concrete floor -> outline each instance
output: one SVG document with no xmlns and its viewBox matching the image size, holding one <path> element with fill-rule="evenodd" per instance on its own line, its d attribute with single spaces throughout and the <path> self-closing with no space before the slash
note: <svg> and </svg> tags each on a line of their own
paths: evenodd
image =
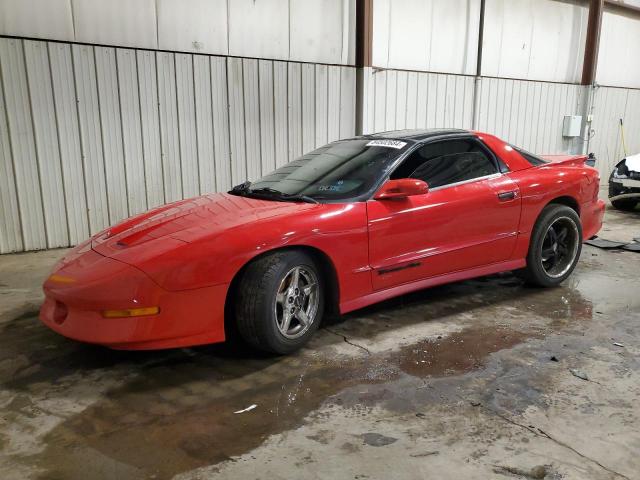
<svg viewBox="0 0 640 480">
<path fill-rule="evenodd" d="M 562 287 L 546 290 L 528 288 L 509 273 L 426 290 L 347 315 L 320 330 L 309 347 L 291 357 L 271 358 L 221 345 L 161 352 L 118 352 L 69 341 L 44 328 L 36 317 L 41 298 L 40 284 L 61 251 L 0 256 L 0 479 L 203 479 L 207 478 L 446 479 L 526 478 L 609 479 L 640 479 L 640 254 L 608 251 L 585 246 L 576 272 Z M 640 214 L 608 211 L 602 237 L 629 240 L 640 235 Z M 586 374 L 587 381 L 571 374 L 572 369 Z M 254 404 L 258 407 L 245 413 L 233 413 Z"/>
</svg>

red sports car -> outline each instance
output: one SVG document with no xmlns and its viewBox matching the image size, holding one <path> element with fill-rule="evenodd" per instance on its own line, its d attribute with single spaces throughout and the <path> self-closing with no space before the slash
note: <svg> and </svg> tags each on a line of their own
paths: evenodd
<svg viewBox="0 0 640 480">
<path fill-rule="evenodd" d="M 260 349 L 281 354 L 294 351 L 308 341 L 328 310 L 343 313 L 398 295 L 439 284 L 516 269 L 530 282 L 542 286 L 556 286 L 570 275 L 579 258 L 583 238 L 593 237 L 601 227 L 605 204 L 598 199 L 599 177 L 595 169 L 584 164 L 586 156 L 538 157 L 487 134 L 454 129 L 394 131 L 337 141 L 307 154 L 255 182 L 238 185 L 230 191 L 172 203 L 127 220 L 100 233 L 71 251 L 55 268 L 44 284 L 46 299 L 39 315 L 45 324 L 66 337 L 120 349 L 158 349 L 225 341 L 225 329 L 235 328 L 248 343 Z"/>
</svg>

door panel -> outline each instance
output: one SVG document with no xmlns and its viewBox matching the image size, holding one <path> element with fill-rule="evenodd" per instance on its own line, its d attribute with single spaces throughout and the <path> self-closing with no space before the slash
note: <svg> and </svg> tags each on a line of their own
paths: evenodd
<svg viewBox="0 0 640 480">
<path fill-rule="evenodd" d="M 515 244 L 520 215 L 521 202 L 517 184 L 505 175 L 496 176 L 433 190 L 426 194 L 399 200 L 376 201 L 371 199 L 367 204 L 369 232 L 369 253 L 374 290 L 378 290 L 421 279 L 510 259 Z"/>
</svg>

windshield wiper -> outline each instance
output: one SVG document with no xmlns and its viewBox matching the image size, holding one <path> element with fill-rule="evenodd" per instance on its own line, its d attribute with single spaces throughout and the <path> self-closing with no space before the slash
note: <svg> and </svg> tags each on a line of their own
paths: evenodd
<svg viewBox="0 0 640 480">
<path fill-rule="evenodd" d="M 249 187 L 252 183 L 250 181 L 246 181 L 241 184 L 236 185 L 232 187 L 230 193 L 243 193 L 249 191 Z"/>
<path fill-rule="evenodd" d="M 301 201 L 309 203 L 313 203 L 318 204 L 319 202 L 315 199 L 311 197 L 305 195 L 295 194 L 289 194 L 281 192 L 278 190 L 269 187 L 265 187 L 254 189 L 249 189 L 247 186 L 246 193 L 264 194 L 277 197 L 280 199 L 288 201 Z"/>
<path fill-rule="evenodd" d="M 281 200 L 286 201 L 300 201 L 318 204 L 319 202 L 315 199 L 306 195 L 294 194 L 288 194 L 269 187 L 264 187 L 253 189 L 249 188 L 252 182 L 246 181 L 244 183 L 234 186 L 229 193 L 237 194 L 243 196 L 254 194 L 261 196 L 276 197 Z"/>
</svg>

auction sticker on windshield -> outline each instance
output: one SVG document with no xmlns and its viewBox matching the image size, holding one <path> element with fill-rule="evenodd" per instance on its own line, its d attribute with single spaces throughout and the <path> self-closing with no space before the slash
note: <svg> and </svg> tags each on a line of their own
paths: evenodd
<svg viewBox="0 0 640 480">
<path fill-rule="evenodd" d="M 397 149 L 401 149 L 406 146 L 406 142 L 399 141 L 395 140 L 390 140 L 384 139 L 386 140 L 373 140 L 367 143 L 366 146 L 373 146 L 393 148 Z"/>
</svg>

